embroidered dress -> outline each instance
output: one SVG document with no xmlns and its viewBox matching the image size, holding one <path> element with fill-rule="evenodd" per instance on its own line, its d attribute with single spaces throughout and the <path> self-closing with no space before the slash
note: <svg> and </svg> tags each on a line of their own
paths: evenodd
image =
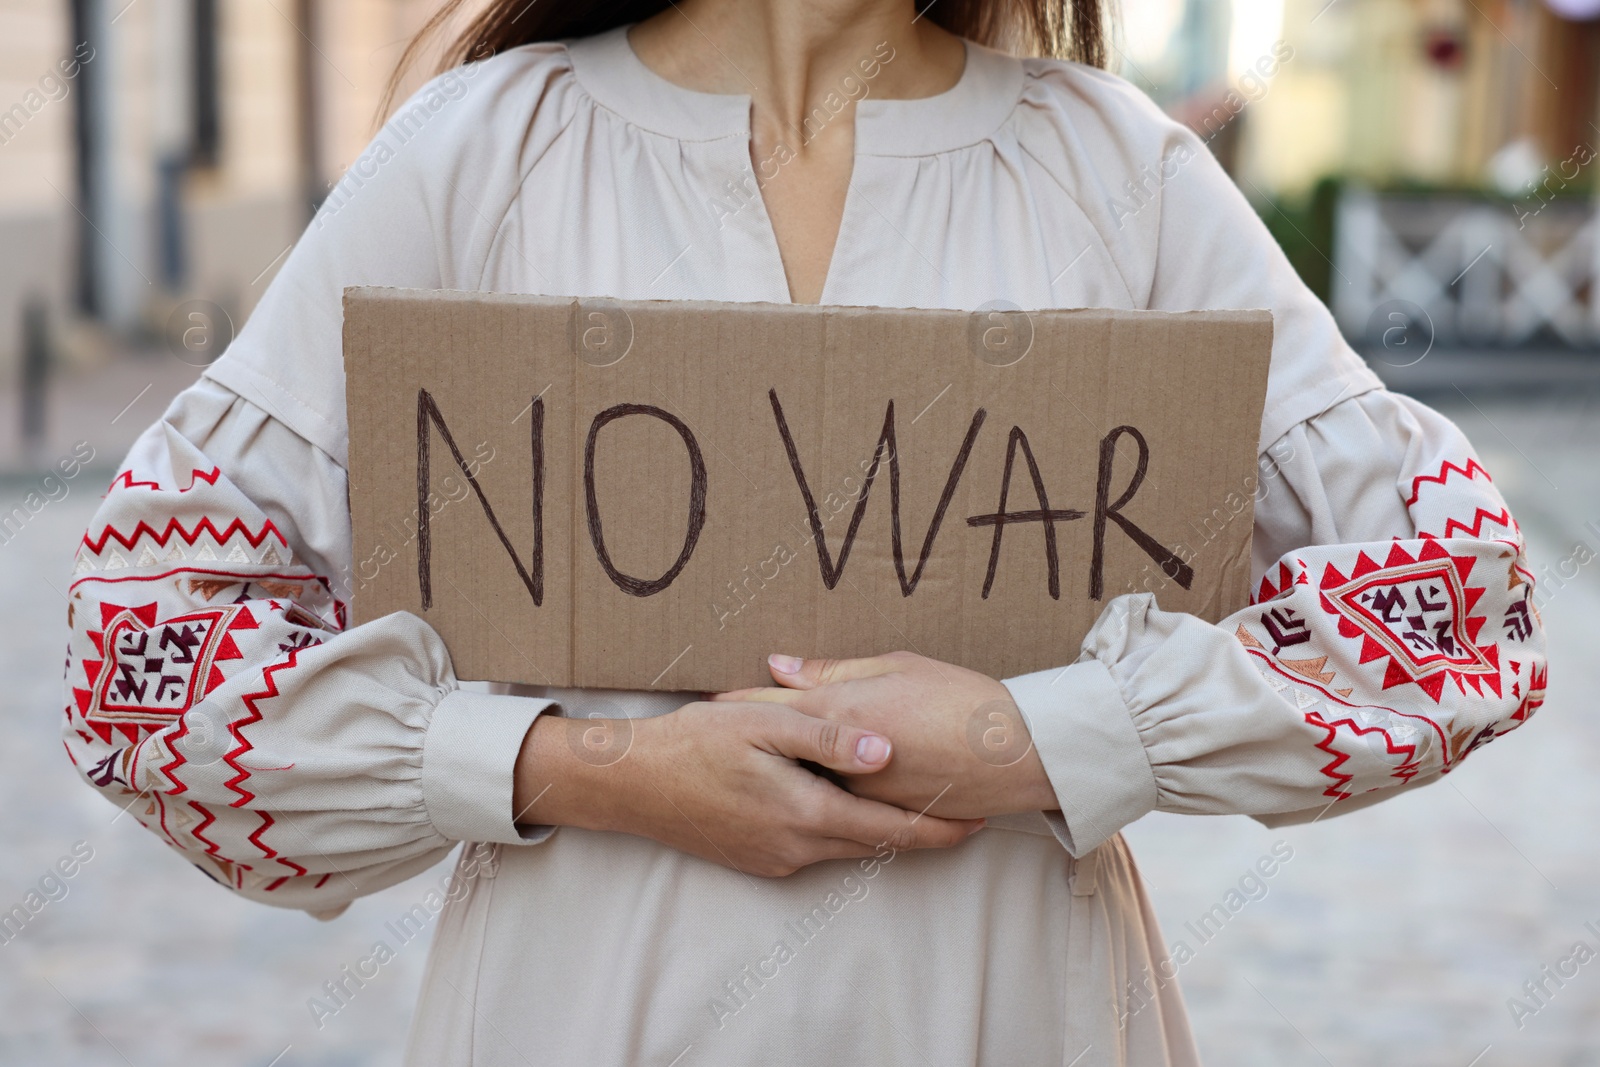
<svg viewBox="0 0 1600 1067">
<path fill-rule="evenodd" d="M 326 915 L 441 861 L 458 842 L 477 842 L 437 931 L 407 1055 L 412 1064 L 1192 1064 L 1198 1062 L 1160 933 L 1119 830 L 1148 811 L 1248 814 L 1276 823 L 1333 816 L 1437 778 L 1540 706 L 1545 652 L 1519 529 L 1461 432 L 1431 409 L 1380 387 L 1196 137 L 1115 76 L 1061 61 L 1015 59 L 971 45 L 959 84 L 939 97 L 859 103 L 854 170 L 823 303 L 916 307 L 1271 308 L 1276 321 L 1254 539 L 1255 604 L 1216 625 L 1159 609 L 1159 587 L 1115 597 L 1080 648 L 1061 648 L 1061 668 L 1011 680 L 1059 799 L 1061 813 L 1000 819 L 956 849 L 816 864 L 787 879 L 756 880 L 633 836 L 512 825 L 512 769 L 522 738 L 540 712 L 642 716 L 667 712 L 690 697 L 566 690 L 489 693 L 461 689 L 438 635 L 411 614 L 351 628 L 345 603 L 376 561 L 351 561 L 340 324 L 342 287 L 358 284 L 616 297 L 786 301 L 787 285 L 758 184 L 749 156 L 749 98 L 695 93 L 654 76 L 618 31 L 578 42 L 530 45 L 440 77 L 404 106 L 330 197 L 230 350 L 139 439 L 84 538 L 72 580 L 64 736 L 69 755 L 92 785 L 221 884 L 251 899 Z"/>
</svg>

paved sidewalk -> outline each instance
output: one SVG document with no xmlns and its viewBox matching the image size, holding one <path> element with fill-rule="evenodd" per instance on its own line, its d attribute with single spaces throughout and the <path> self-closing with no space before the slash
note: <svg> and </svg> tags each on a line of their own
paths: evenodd
<svg viewBox="0 0 1600 1067">
<path fill-rule="evenodd" d="M 1169 938 L 1185 937 L 1198 955 L 1181 973 L 1203 1050 L 1211 1067 L 1570 1067 L 1600 1063 L 1600 959 L 1586 966 L 1518 1030 L 1506 1002 L 1581 939 L 1600 949 L 1584 922 L 1600 923 L 1600 773 L 1600 719 L 1592 707 L 1600 682 L 1600 559 L 1552 597 L 1544 617 L 1555 643 L 1549 703 L 1523 731 L 1483 750 L 1447 782 L 1362 813 L 1276 833 L 1241 818 L 1150 817 L 1129 831 Z M 319 1031 L 305 1003 L 342 967 L 366 955 L 387 921 L 409 908 L 445 869 L 362 901 L 331 925 L 238 900 L 216 887 L 76 780 L 57 739 L 64 586 L 72 550 L 111 471 L 86 474 L 0 551 L 6 743 L 0 756 L 0 912 L 20 901 L 56 861 L 84 841 L 94 856 L 18 938 L 0 948 L 0 1064 L 147 1067 L 185 1062 L 246 1067 L 396 1063 L 426 950 L 415 941 Z M 1580 536 L 1600 550 L 1600 478 L 1600 400 L 1591 389 L 1546 399 L 1456 401 L 1449 409 L 1474 439 L 1534 541 L 1537 564 L 1555 566 Z M 137 365 L 102 384 L 104 416 L 79 422 L 108 460 L 160 410 L 178 375 L 151 388 L 121 420 L 109 418 L 154 376 Z M 1280 839 L 1294 849 L 1266 890 L 1203 946 L 1186 930 Z M 29 479 L 0 477 L 0 505 L 22 497 Z"/>
<path fill-rule="evenodd" d="M 82 441 L 94 448 L 97 464 L 115 468 L 141 431 L 158 418 L 173 396 L 200 375 L 201 368 L 182 362 L 161 349 L 140 349 L 123 352 L 110 365 L 91 371 L 66 372 L 53 380 L 46 394 L 43 442 L 30 457 L 22 444 L 22 396 L 11 387 L 0 389 L 0 478 L 14 478 L 51 465 L 71 453 Z"/>
<path fill-rule="evenodd" d="M 1153 814 L 1129 831 L 1170 942 L 1183 936 L 1198 955 L 1180 974 L 1203 1051 L 1211 1067 L 1574 1067 L 1600 1063 L 1600 958 L 1584 967 L 1519 1028 L 1506 1003 L 1547 964 L 1554 968 L 1580 939 L 1600 953 L 1600 939 L 1583 925 L 1600 921 L 1600 720 L 1594 704 L 1600 681 L 1600 555 L 1568 584 L 1550 591 L 1544 620 L 1552 641 L 1549 701 L 1523 730 L 1482 750 L 1444 782 L 1349 816 L 1273 832 L 1241 817 L 1205 820 Z M 1531 539 L 1535 568 L 1555 570 L 1580 538 L 1600 553 L 1600 380 L 1561 395 L 1496 403 L 1480 395 L 1436 403 L 1466 430 Z M 1280 839 L 1295 850 L 1260 900 L 1244 908 L 1203 948 L 1187 929 Z"/>
<path fill-rule="evenodd" d="M 425 938 L 406 946 L 344 1010 L 318 1029 L 306 1004 L 342 967 L 369 955 L 385 924 L 421 900 L 425 878 L 360 901 L 337 922 L 323 924 L 301 913 L 250 904 L 225 892 L 80 782 L 62 750 L 58 725 L 66 582 L 74 545 L 86 526 L 110 472 L 102 472 L 41 512 L 0 554 L 0 601 L 7 605 L 0 664 L 8 681 L 2 714 L 7 741 L 0 752 L 0 912 L 17 905 L 57 861 L 85 841 L 93 856 L 67 884 L 67 896 L 46 906 L 0 954 L 0 1064 L 25 1067 L 158 1067 L 185 1063 L 265 1067 L 288 1048 L 275 1067 L 386 1065 L 397 1063 L 425 955 Z M 4 501 L 18 494 L 14 483 L 0 483 Z"/>
</svg>

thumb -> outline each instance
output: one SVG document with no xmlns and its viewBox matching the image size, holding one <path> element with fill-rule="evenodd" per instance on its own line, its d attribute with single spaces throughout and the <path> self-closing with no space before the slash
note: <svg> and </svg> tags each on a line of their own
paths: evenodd
<svg viewBox="0 0 1600 1067">
<path fill-rule="evenodd" d="M 892 747 L 888 739 L 880 734 L 841 723 L 814 717 L 786 707 L 763 704 L 765 729 L 757 743 L 777 754 L 790 759 L 811 761 L 838 772 L 853 774 L 871 773 L 884 769 L 892 758 Z"/>
<path fill-rule="evenodd" d="M 773 654 L 768 657 L 769 669 L 775 680 L 784 687 L 796 689 L 811 689 L 839 682 L 868 678 L 891 673 L 897 668 L 888 656 L 851 659 L 827 659 L 823 658 L 803 659 L 787 655 Z"/>
</svg>

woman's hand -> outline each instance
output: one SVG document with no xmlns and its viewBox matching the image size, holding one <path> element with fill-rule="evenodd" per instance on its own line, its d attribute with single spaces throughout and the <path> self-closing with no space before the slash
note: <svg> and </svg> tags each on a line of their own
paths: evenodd
<svg viewBox="0 0 1600 1067">
<path fill-rule="evenodd" d="M 771 673 L 783 688 L 748 690 L 721 695 L 714 700 L 777 702 L 830 722 L 871 731 L 891 739 L 895 754 L 891 765 L 872 774 L 861 774 L 840 768 L 846 786 L 856 795 L 953 819 L 1055 809 L 1059 806 L 1022 716 L 1006 688 L 996 680 L 973 671 L 904 651 L 872 658 L 851 660 L 802 660 L 776 655 L 770 658 Z"/>
<path fill-rule="evenodd" d="M 873 856 L 885 850 L 954 846 L 982 826 L 981 820 L 952 821 L 856 796 L 796 764 L 803 759 L 863 781 L 891 763 L 890 744 L 880 735 L 764 702 L 689 703 L 665 716 L 641 719 L 572 719 L 542 714 L 528 735 L 518 759 L 514 800 L 519 823 L 566 825 L 636 834 L 750 875 L 779 877 L 821 860 Z"/>
</svg>

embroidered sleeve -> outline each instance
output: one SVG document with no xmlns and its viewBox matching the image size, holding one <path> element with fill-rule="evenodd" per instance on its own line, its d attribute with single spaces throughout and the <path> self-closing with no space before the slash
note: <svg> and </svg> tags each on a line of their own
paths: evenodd
<svg viewBox="0 0 1600 1067">
<path fill-rule="evenodd" d="M 1118 597 L 1085 640 L 1081 660 L 1068 668 L 1007 681 L 1030 723 L 1060 800 L 1072 850 L 1086 851 L 1150 809 L 1203 814 L 1332 815 L 1355 798 L 1431 780 L 1454 770 L 1471 752 L 1523 724 L 1542 703 L 1546 683 L 1545 644 L 1521 532 L 1488 474 L 1454 425 L 1419 403 L 1380 390 L 1346 402 L 1286 434 L 1263 458 L 1271 472 L 1257 504 L 1257 587 L 1252 605 L 1215 625 L 1159 608 L 1159 592 Z"/>
<path fill-rule="evenodd" d="M 461 691 L 439 637 L 418 618 L 401 613 L 352 629 L 335 581 L 320 565 L 347 564 L 342 473 L 332 461 L 254 407 L 209 382 L 182 395 L 164 419 L 144 434 L 116 476 L 79 547 L 69 595 L 64 740 L 69 757 L 91 785 L 211 878 L 253 899 L 322 912 L 401 880 L 436 862 L 459 840 L 522 841 L 510 808 L 511 768 L 522 739 L 544 702 Z M 288 503 L 269 514 L 240 488 L 243 483 Z"/>
</svg>

